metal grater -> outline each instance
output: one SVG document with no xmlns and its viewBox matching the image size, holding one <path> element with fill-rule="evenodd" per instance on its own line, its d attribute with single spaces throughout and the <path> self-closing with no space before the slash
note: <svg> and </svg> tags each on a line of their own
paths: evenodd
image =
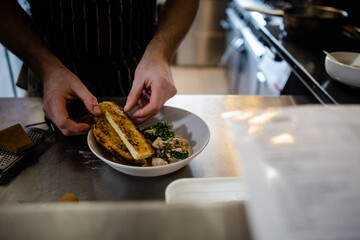
<svg viewBox="0 0 360 240">
<path fill-rule="evenodd" d="M 4 183 L 5 181 L 3 180 L 8 179 L 7 173 L 13 173 L 15 169 L 11 169 L 13 168 L 17 168 L 17 166 L 22 164 L 19 164 L 26 156 L 52 133 L 52 131 L 50 130 L 46 130 L 34 127 L 25 127 L 25 131 L 26 131 L 29 137 L 33 142 L 34 146 L 20 153 L 14 153 L 8 150 L 0 149 L 0 183 Z"/>
</svg>

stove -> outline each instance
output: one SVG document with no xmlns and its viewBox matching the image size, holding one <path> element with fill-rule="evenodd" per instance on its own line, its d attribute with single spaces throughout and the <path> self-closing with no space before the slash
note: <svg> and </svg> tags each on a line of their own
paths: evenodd
<svg viewBox="0 0 360 240">
<path fill-rule="evenodd" d="M 257 12 L 244 10 L 244 6 L 250 6 L 271 9 L 283 8 L 297 4 L 296 1 L 278 1 L 234 0 L 228 4 L 226 11 L 227 30 L 227 48 L 220 63 L 227 66 L 231 94 L 262 95 L 306 95 L 314 98 L 314 102 L 329 104 L 352 103 L 360 103 L 360 89 L 355 89 L 337 82 L 328 76 L 324 67 L 325 56 L 323 51 L 347 51 L 360 52 L 360 40 L 347 32 L 346 28 L 338 37 L 318 39 L 311 37 L 307 39 L 291 36 L 286 34 L 282 17 L 265 15 Z"/>
<path fill-rule="evenodd" d="M 227 64 L 230 89 L 230 94 L 255 95 L 280 95 L 287 81 L 291 75 L 291 67 L 277 55 L 277 52 L 273 49 L 264 41 L 258 28 L 266 25 L 270 22 L 279 29 L 280 34 L 282 22 L 279 17 L 272 17 L 270 18 L 265 15 L 255 12 L 249 12 L 243 9 L 244 6 L 250 6 L 269 9 L 273 9 L 274 5 L 270 5 L 265 2 L 244 0 L 237 0 L 230 3 L 226 11 L 226 13 L 229 29 L 227 36 L 227 48 L 222 58 L 221 65 Z M 277 1 L 277 7 L 281 2 Z M 283 2 L 283 6 L 288 3 Z"/>
</svg>

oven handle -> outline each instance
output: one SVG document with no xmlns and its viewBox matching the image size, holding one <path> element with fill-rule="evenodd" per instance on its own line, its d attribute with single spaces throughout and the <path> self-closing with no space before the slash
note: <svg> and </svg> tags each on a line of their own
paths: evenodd
<svg viewBox="0 0 360 240">
<path fill-rule="evenodd" d="M 231 30 L 235 31 L 240 35 L 242 36 L 246 46 L 246 50 L 249 46 L 250 51 L 249 51 L 252 55 L 258 59 L 260 59 L 264 53 L 264 50 L 265 52 L 264 46 L 252 32 L 252 30 L 248 27 L 244 21 L 240 19 L 240 18 L 233 9 L 227 7 L 226 11 L 226 15 L 228 19 L 229 26 L 231 27 Z"/>
<path fill-rule="evenodd" d="M 238 36 L 235 36 L 227 47 L 225 51 L 222 56 L 218 65 L 220 67 L 224 67 L 228 61 L 237 51 L 241 51 L 243 49 L 244 45 L 244 40 Z"/>
</svg>

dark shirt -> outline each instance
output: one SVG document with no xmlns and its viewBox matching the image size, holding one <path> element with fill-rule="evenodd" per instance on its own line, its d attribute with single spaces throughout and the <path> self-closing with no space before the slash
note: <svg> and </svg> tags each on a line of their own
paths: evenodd
<svg viewBox="0 0 360 240">
<path fill-rule="evenodd" d="M 131 88 L 135 69 L 153 35 L 156 21 L 156 0 L 40 0 L 29 0 L 31 11 L 31 17 L 46 41 L 50 49 L 63 63 L 69 69 L 78 76 L 87 87 L 96 97 L 107 96 L 127 96 Z"/>
</svg>

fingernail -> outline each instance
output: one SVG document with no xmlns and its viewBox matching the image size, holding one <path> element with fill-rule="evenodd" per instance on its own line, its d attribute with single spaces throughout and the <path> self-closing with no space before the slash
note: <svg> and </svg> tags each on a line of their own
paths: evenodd
<svg viewBox="0 0 360 240">
<path fill-rule="evenodd" d="M 96 105 L 93 109 L 95 114 L 100 114 L 101 112 L 100 108 L 97 106 Z"/>
</svg>

